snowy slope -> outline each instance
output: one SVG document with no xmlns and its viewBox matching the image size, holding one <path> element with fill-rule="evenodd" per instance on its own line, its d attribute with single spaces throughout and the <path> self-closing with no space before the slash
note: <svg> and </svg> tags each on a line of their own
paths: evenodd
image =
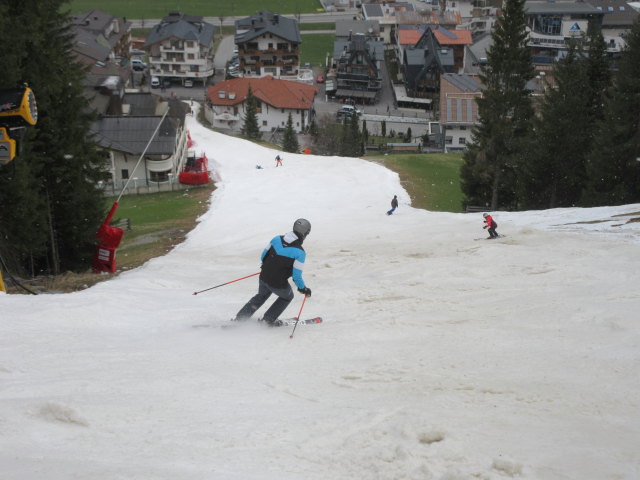
<svg viewBox="0 0 640 480">
<path fill-rule="evenodd" d="M 206 130 L 190 118 L 189 128 L 198 150 L 205 150 L 220 178 L 209 209 L 184 244 L 138 269 L 76 294 L 36 296 L 0 295 L 0 462 L 3 479 L 79 479 L 366 480 L 559 479 L 640 479 L 639 288 L 640 222 L 624 223 L 640 216 L 640 205 L 495 214 L 502 240 L 473 241 L 484 236 L 480 214 L 436 213 L 412 209 L 396 174 L 375 164 L 350 158 L 283 155 L 284 166 L 275 168 L 275 151 Z M 304 276 L 314 295 L 305 304 L 303 316 L 323 315 L 323 325 L 299 327 L 291 340 L 290 329 L 269 329 L 250 324 L 234 330 L 191 327 L 199 323 L 225 323 L 257 291 L 255 277 L 195 296 L 192 292 L 259 271 L 259 253 L 273 235 L 286 233 L 298 216 L 312 221 Z M 384 214 L 395 193 L 401 206 L 391 218 Z M 286 315 L 297 314 L 303 298 L 297 294 Z"/>
</svg>

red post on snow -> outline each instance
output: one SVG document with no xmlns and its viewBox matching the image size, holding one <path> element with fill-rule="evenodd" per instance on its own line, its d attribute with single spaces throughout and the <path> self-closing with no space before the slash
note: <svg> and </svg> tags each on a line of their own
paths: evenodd
<svg viewBox="0 0 640 480">
<path fill-rule="evenodd" d="M 116 271 L 116 252 L 125 231 L 116 227 L 110 226 L 110 224 L 119 204 L 115 201 L 107 216 L 100 226 L 96 235 L 98 242 L 94 255 L 92 268 L 94 273 L 104 273 L 102 272 L 113 273 Z"/>
</svg>

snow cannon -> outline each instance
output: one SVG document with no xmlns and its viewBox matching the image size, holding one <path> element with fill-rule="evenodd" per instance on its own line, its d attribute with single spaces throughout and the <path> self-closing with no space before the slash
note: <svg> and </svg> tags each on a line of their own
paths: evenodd
<svg viewBox="0 0 640 480">
<path fill-rule="evenodd" d="M 8 89 L 0 89 L 0 166 L 12 161 L 19 151 L 19 146 L 18 142 L 22 136 L 24 127 L 36 125 L 38 116 L 36 100 L 32 90 L 26 86 Z"/>
</svg>

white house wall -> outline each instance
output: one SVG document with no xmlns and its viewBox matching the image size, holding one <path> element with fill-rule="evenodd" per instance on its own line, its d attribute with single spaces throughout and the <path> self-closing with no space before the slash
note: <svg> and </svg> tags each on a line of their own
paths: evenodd
<svg viewBox="0 0 640 480">
<path fill-rule="evenodd" d="M 185 78 L 205 78 L 213 75 L 213 60 L 210 55 L 211 49 L 201 45 L 195 40 L 185 40 L 173 38 L 152 46 L 150 51 L 151 55 L 150 61 L 151 65 L 151 75 Z"/>
<path fill-rule="evenodd" d="M 288 120 L 289 112 L 292 115 L 293 127 L 295 131 L 302 132 L 307 126 L 309 122 L 309 113 L 307 110 L 295 109 L 287 109 L 277 108 L 263 103 L 261 111 L 256 114 L 258 125 L 261 132 L 271 132 L 277 128 L 284 128 Z M 245 110 L 244 103 L 237 105 L 237 114 L 234 113 L 234 106 L 229 106 L 213 105 L 205 109 L 205 116 L 214 128 L 218 128 L 235 132 L 240 132 L 244 124 Z"/>
<path fill-rule="evenodd" d="M 135 168 L 140 156 L 138 155 L 127 154 L 119 151 L 110 150 L 110 162 L 109 169 L 112 175 L 112 180 L 115 185 L 122 187 L 128 178 L 123 178 L 122 171 L 127 169 L 129 178 L 137 178 L 138 185 L 142 185 L 150 176 L 150 172 L 160 172 L 169 171 L 173 175 L 177 175 L 186 160 L 187 152 L 186 131 L 182 129 L 178 132 L 175 153 L 167 158 L 162 158 L 158 156 L 146 155 L 147 160 L 143 159 L 138 167 Z"/>
</svg>

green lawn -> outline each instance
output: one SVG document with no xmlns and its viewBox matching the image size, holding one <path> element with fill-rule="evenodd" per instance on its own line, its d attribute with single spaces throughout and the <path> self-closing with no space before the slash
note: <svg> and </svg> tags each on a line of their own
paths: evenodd
<svg viewBox="0 0 640 480">
<path fill-rule="evenodd" d="M 301 55 L 301 65 L 308 62 L 314 67 L 325 66 L 327 51 L 332 55 L 335 38 L 335 34 L 306 34 L 302 36 Z"/>
<path fill-rule="evenodd" d="M 248 16 L 262 10 L 270 10 L 281 14 L 315 13 L 319 11 L 323 11 L 319 0 L 183 0 L 179 1 L 171 0 L 156 0 L 152 2 L 145 2 L 125 0 L 72 0 L 67 4 L 71 13 L 83 12 L 94 9 L 99 9 L 115 16 L 133 19 L 158 19 L 166 16 L 168 12 L 178 10 L 193 15 L 200 15 L 205 17 L 232 16 Z"/>
<path fill-rule="evenodd" d="M 462 205 L 463 196 L 460 187 L 460 168 L 463 162 L 461 154 L 391 154 L 383 156 L 365 158 L 382 164 L 399 174 L 402 185 L 410 195 L 413 207 L 436 211 L 463 212 Z"/>
<path fill-rule="evenodd" d="M 118 251 L 118 267 L 133 268 L 140 265 L 149 259 L 163 254 L 184 239 L 185 235 L 195 226 L 197 218 L 205 212 L 208 207 L 208 202 L 213 187 L 209 186 L 198 188 L 191 188 L 187 190 L 140 195 L 131 195 L 122 197 L 117 211 L 114 217 L 114 222 L 124 219 L 130 219 L 132 229 L 125 231 L 122 243 Z M 115 198 L 107 198 L 106 202 L 108 209 L 112 206 Z"/>
</svg>

